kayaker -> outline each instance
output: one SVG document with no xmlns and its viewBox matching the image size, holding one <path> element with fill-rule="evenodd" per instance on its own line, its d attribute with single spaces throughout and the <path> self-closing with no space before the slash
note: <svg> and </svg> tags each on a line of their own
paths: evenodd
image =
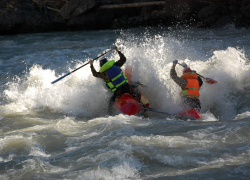
<svg viewBox="0 0 250 180">
<path fill-rule="evenodd" d="M 170 77 L 174 80 L 176 84 L 180 86 L 182 90 L 181 93 L 183 99 L 185 104 L 188 108 L 192 108 L 198 110 L 196 111 L 200 111 L 201 109 L 201 104 L 199 98 L 200 94 L 199 93 L 200 87 L 202 86 L 203 82 L 201 78 L 193 71 L 185 64 L 187 63 L 182 63 L 183 68 L 184 67 L 183 71 L 183 75 L 180 77 L 178 77 L 176 72 L 175 67 L 178 62 L 177 60 L 174 60 L 173 63 L 170 73 Z"/>
<path fill-rule="evenodd" d="M 126 57 L 119 51 L 118 47 L 115 47 L 115 49 L 118 53 L 120 57 L 121 58 L 117 61 L 111 60 L 109 61 L 105 58 L 101 60 L 100 61 L 100 70 L 98 73 L 95 69 L 93 65 L 93 60 L 90 61 L 90 65 L 93 76 L 95 77 L 104 79 L 105 82 L 108 88 L 114 93 L 110 100 L 109 107 L 109 111 L 110 111 L 112 106 L 112 102 L 115 102 L 115 99 L 120 97 L 123 93 L 128 93 L 134 96 L 133 91 L 131 87 L 128 83 L 128 81 L 125 75 L 121 69 L 121 68 L 124 64 L 126 61 Z"/>
</svg>

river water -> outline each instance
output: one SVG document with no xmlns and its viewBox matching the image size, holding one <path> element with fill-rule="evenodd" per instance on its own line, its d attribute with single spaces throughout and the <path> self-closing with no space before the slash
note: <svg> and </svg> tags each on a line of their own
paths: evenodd
<svg viewBox="0 0 250 180">
<path fill-rule="evenodd" d="M 139 179 L 148 180 L 153 179 L 162 180 L 169 179 L 180 180 L 207 179 L 211 180 L 224 179 L 250 179 L 250 66 L 249 62 L 250 52 L 250 29 L 237 29 L 232 26 L 228 26 L 223 29 L 211 30 L 162 28 L 144 28 L 116 31 L 55 32 L 51 33 L 29 34 L 0 37 L 0 170 L 0 180 L 22 179 L 61 180 L 110 180 Z M 50 84 L 54 80 L 79 67 L 87 61 L 96 57 L 116 44 L 128 60 L 123 68 L 133 66 L 133 81 L 139 81 L 148 86 L 140 89 L 145 98 L 149 101 L 151 107 L 174 115 L 183 109 L 179 94 L 180 90 L 170 77 L 170 70 L 173 59 L 178 59 L 180 63 L 185 62 L 199 74 L 215 80 L 219 83 L 212 85 L 204 82 L 201 90 L 202 118 L 198 120 L 184 120 L 152 112 L 146 112 L 136 116 L 129 116 L 121 114 L 109 116 L 107 112 L 109 99 L 113 94 L 106 89 L 101 79 L 93 78 L 89 64 L 54 84 Z M 113 50 L 105 56 L 109 59 L 119 60 L 119 55 Z M 176 65 L 177 74 L 181 75 L 182 67 Z M 94 65 L 99 71 L 99 64 L 96 60 Z"/>
</svg>

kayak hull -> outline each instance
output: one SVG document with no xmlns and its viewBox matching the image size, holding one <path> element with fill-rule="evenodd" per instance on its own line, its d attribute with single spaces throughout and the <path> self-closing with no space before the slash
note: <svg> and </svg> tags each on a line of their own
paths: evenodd
<svg viewBox="0 0 250 180">
<path fill-rule="evenodd" d="M 198 111 L 194 109 L 187 109 L 182 111 L 177 115 L 181 116 L 189 118 L 189 117 L 193 119 L 200 119 L 201 117 L 201 113 Z"/>
<path fill-rule="evenodd" d="M 114 102 L 113 106 L 121 112 L 127 115 L 134 115 L 140 113 L 141 111 L 142 110 L 140 105 L 138 101 L 135 100 L 132 95 L 128 94 L 122 94 L 121 97 Z"/>
</svg>

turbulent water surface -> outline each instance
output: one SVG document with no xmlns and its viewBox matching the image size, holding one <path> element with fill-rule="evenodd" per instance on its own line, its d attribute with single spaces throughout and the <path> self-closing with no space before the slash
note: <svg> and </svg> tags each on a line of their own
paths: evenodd
<svg viewBox="0 0 250 180">
<path fill-rule="evenodd" d="M 206 179 L 212 180 L 219 179 L 249 179 L 250 175 L 250 73 L 249 57 L 250 53 L 250 29 L 236 29 L 230 26 L 223 29 L 212 30 L 158 28 L 137 29 L 118 31 L 63 32 L 38 34 L 30 34 L 0 37 L 0 165 L 0 180 L 24 179 L 54 179 L 118 180 L 129 179 L 175 179 L 179 180 Z M 152 112 L 146 112 L 136 116 L 129 116 L 121 114 L 109 116 L 107 112 L 109 99 L 112 95 L 105 86 L 101 79 L 93 78 L 89 64 L 54 84 L 50 84 L 54 80 L 79 67 L 89 60 L 96 57 L 116 44 L 127 59 L 125 66 L 133 66 L 132 81 L 139 81 L 148 86 L 140 89 L 143 95 L 149 102 L 150 106 L 160 111 L 176 114 L 182 110 L 182 103 L 179 95 L 180 89 L 170 77 L 170 70 L 173 59 L 178 59 L 180 63 L 185 62 L 194 70 L 201 75 L 217 80 L 217 84 L 211 85 L 204 82 L 201 90 L 202 118 L 198 120 L 184 120 Z M 119 55 L 113 51 L 105 56 L 109 59 L 119 60 Z M 176 69 L 179 76 L 182 72 L 182 67 L 177 65 Z M 99 71 L 99 62 L 95 61 L 94 65 Z"/>
</svg>

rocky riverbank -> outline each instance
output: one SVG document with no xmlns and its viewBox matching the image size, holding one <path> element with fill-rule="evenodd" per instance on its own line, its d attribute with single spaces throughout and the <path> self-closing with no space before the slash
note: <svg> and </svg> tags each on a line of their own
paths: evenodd
<svg viewBox="0 0 250 180">
<path fill-rule="evenodd" d="M 96 30 L 107 29 L 114 29 L 129 28 L 141 26 L 193 26 L 201 28 L 219 28 L 229 24 L 233 24 L 237 27 L 250 27 L 250 0 L 167 0 L 163 1 L 149 0 L 68 0 L 1 0 L 0 5 L 0 35 L 5 35 L 27 33 L 58 31 Z M 134 4 L 133 7 L 123 7 L 124 4 Z M 154 2 L 154 5 L 147 5 L 146 2 Z M 118 7 L 112 8 L 110 5 L 115 5 Z"/>
</svg>

